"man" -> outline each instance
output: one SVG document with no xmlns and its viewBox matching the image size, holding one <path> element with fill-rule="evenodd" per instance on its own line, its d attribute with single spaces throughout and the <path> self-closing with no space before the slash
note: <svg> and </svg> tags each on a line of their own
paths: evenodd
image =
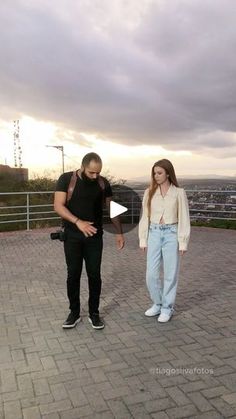
<svg viewBox="0 0 236 419">
<path fill-rule="evenodd" d="M 104 324 L 99 315 L 99 304 L 101 289 L 101 263 L 103 243 L 102 215 L 104 200 L 109 209 L 112 196 L 112 191 L 108 180 L 99 175 L 102 169 L 102 161 L 99 155 L 95 153 L 87 153 L 82 160 L 81 169 L 77 171 L 72 195 L 68 203 L 68 190 L 72 178 L 73 172 L 68 172 L 61 175 L 57 182 L 54 203 L 54 210 L 64 219 L 65 233 L 64 249 L 67 268 L 67 293 L 70 306 L 70 312 L 62 327 L 67 329 L 75 327 L 80 320 L 80 281 L 82 270 L 83 260 L 85 261 L 85 265 L 88 278 L 89 294 L 88 309 L 89 307 L 89 315 L 88 319 L 94 329 L 104 329 Z M 111 219 L 116 229 L 116 241 L 118 249 L 122 249 L 124 245 L 124 238 L 122 232 L 121 225 L 118 216 Z"/>
</svg>

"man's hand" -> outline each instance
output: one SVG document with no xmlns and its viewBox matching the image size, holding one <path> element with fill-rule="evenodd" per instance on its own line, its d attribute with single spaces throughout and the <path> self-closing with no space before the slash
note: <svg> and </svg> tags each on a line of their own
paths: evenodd
<svg viewBox="0 0 236 419">
<path fill-rule="evenodd" d="M 75 224 L 80 231 L 86 236 L 84 237 L 90 237 L 97 233 L 97 229 L 93 226 L 93 222 L 86 221 L 80 220 L 78 219 Z"/>
<path fill-rule="evenodd" d="M 179 252 L 181 257 L 182 256 L 186 253 L 186 250 L 180 250 Z"/>
<path fill-rule="evenodd" d="M 125 242 L 123 234 L 116 234 L 116 239 L 117 249 L 120 250 L 124 247 Z"/>
<path fill-rule="evenodd" d="M 140 248 L 144 253 L 146 251 L 146 247 L 140 247 Z"/>
</svg>

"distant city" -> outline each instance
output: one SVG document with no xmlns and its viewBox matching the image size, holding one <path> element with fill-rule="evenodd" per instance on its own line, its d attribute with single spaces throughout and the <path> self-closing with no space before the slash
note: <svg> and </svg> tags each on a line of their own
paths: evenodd
<svg viewBox="0 0 236 419">
<path fill-rule="evenodd" d="M 203 178 L 199 179 L 191 178 L 193 179 L 181 178 L 178 179 L 180 186 L 185 189 L 188 197 L 191 217 L 192 220 L 205 220 L 209 221 L 213 219 L 223 219 L 236 220 L 236 177 L 225 177 L 221 178 L 217 178 L 207 179 Z M 127 185 L 136 190 L 143 190 L 147 188 L 150 182 L 129 181 Z"/>
</svg>

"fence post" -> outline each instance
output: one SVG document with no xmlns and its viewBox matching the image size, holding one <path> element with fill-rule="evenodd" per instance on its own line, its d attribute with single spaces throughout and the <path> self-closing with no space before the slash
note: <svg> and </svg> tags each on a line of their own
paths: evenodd
<svg viewBox="0 0 236 419">
<path fill-rule="evenodd" d="M 31 230 L 30 229 L 30 201 L 29 194 L 27 191 L 27 231 Z"/>
</svg>

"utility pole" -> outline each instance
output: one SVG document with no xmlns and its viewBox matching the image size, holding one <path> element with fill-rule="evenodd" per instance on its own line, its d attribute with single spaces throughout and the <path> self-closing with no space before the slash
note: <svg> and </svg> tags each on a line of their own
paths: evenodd
<svg viewBox="0 0 236 419">
<path fill-rule="evenodd" d="M 60 146 L 46 145 L 46 147 L 56 148 L 57 149 L 61 151 L 62 159 L 62 173 L 64 173 L 64 146 Z"/>
</svg>

